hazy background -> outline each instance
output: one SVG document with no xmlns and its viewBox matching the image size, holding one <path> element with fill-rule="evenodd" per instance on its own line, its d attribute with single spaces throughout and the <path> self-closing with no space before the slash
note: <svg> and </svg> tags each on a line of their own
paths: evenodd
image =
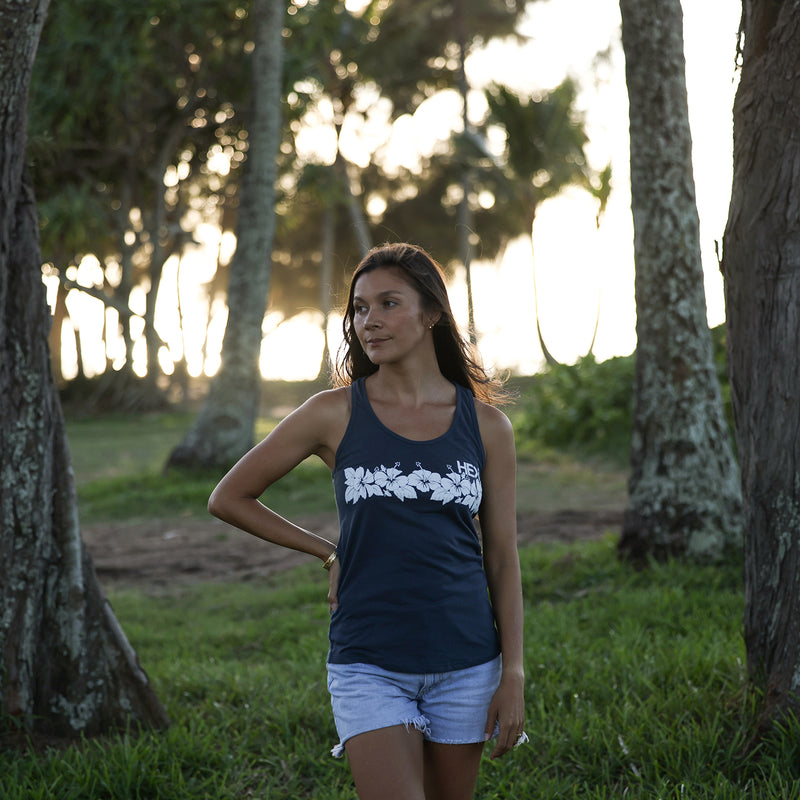
<svg viewBox="0 0 800 800">
<path fill-rule="evenodd" d="M 590 139 L 586 151 L 591 165 L 600 170 L 611 160 L 613 171 L 613 190 L 599 230 L 595 223 L 596 201 L 577 188 L 540 205 L 534 227 L 534 254 L 527 240 L 512 241 L 501 261 L 489 263 L 478 260 L 473 264 L 473 290 L 480 349 L 488 365 L 533 374 L 543 363 L 535 329 L 534 262 L 540 324 L 547 346 L 557 359 L 570 363 L 588 351 L 599 309 L 599 322 L 594 352 L 599 360 L 630 353 L 635 347 L 633 236 L 629 191 L 628 110 L 618 4 L 615 0 L 542 0 L 531 4 L 520 32 L 529 39 L 523 46 L 496 41 L 471 55 L 467 64 L 469 83 L 477 89 L 494 80 L 524 93 L 554 88 L 568 75 L 576 76 L 582 89 L 579 100 Z M 732 169 L 732 107 L 735 90 L 735 57 L 740 8 L 733 0 L 684 1 L 687 84 L 709 322 L 713 326 L 725 320 L 722 287 L 715 254 L 715 240 L 721 240 L 726 220 Z M 174 360 L 185 350 L 191 375 L 202 371 L 202 332 L 209 324 L 207 374 L 215 370 L 227 313 L 221 301 L 212 306 L 210 320 L 200 287 L 214 275 L 219 248 L 231 252 L 236 242 L 230 234 L 220 243 L 218 230 L 202 225 L 195 234 L 204 245 L 168 262 L 158 297 L 156 325 Z M 380 108 L 359 130 L 346 123 L 341 144 L 345 157 L 362 164 L 377 139 L 389 139 L 389 154 L 399 164 L 408 164 L 460 127 L 460 100 L 456 92 L 444 92 L 425 102 L 413 116 L 400 118 L 391 134 L 381 124 Z M 265 378 L 308 379 L 317 375 L 323 345 L 319 311 L 311 309 L 289 320 L 269 311 L 265 320 L 262 371 Z M 104 309 L 101 302 L 73 290 L 67 300 L 72 321 L 80 325 L 85 369 L 88 376 L 105 368 L 101 339 Z M 333 162 L 332 126 L 322 105 L 317 125 L 298 140 L 298 153 L 316 161 Z M 453 309 L 462 325 L 466 324 L 467 304 L 463 270 L 456 270 L 450 286 Z M 64 336 L 64 377 L 72 377 L 77 369 L 74 336 Z M 89 257 L 71 277 L 91 285 L 100 265 Z M 471 112 L 478 119 L 484 111 L 482 94 L 473 94 Z M 329 330 L 333 349 L 339 341 L 339 319 L 334 314 Z M 179 283 L 186 333 L 179 330 L 177 292 Z M 144 311 L 144 294 L 131 294 L 133 311 Z M 141 340 L 134 355 L 143 373 L 145 343 Z M 172 371 L 171 359 L 162 352 L 161 368 L 168 374 Z M 109 345 L 124 360 L 122 339 Z M 57 278 L 49 282 L 51 301 Z"/>
</svg>

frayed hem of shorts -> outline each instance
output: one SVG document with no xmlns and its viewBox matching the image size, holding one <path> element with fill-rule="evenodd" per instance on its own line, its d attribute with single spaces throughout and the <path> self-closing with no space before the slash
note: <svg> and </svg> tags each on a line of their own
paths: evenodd
<svg viewBox="0 0 800 800">
<path fill-rule="evenodd" d="M 430 723 L 427 717 L 423 715 L 419 715 L 407 720 L 401 722 L 409 733 L 412 728 L 422 733 L 426 737 L 430 737 Z M 345 742 L 341 741 L 331 749 L 330 753 L 333 758 L 340 758 L 344 755 L 345 749 Z M 364 734 L 371 731 L 363 731 Z M 370 730 L 378 730 L 379 728 Z"/>
<path fill-rule="evenodd" d="M 517 739 L 513 747 L 516 748 L 524 744 L 529 743 L 529 738 L 526 732 L 523 731 Z M 491 738 L 492 739 L 497 738 L 499 734 L 498 730 L 496 730 Z"/>
<path fill-rule="evenodd" d="M 456 740 L 427 737 L 427 740 L 437 744 L 455 745 L 468 744 L 475 744 L 479 743 L 483 744 L 491 739 L 497 738 L 497 732 L 493 736 L 488 739 L 485 737 L 478 739 Z M 530 741 L 527 734 L 523 732 L 518 738 L 514 746 L 515 748 Z"/>
<path fill-rule="evenodd" d="M 330 752 L 331 756 L 335 758 L 341 758 L 344 754 L 344 743 L 340 742 L 332 748 Z"/>
</svg>

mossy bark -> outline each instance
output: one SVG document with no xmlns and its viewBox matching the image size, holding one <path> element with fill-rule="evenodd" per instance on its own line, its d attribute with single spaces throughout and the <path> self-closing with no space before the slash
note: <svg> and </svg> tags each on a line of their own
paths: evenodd
<svg viewBox="0 0 800 800">
<path fill-rule="evenodd" d="M 47 0 L 0 2 L 0 140 L 0 565 L 0 728 L 69 738 L 97 734 L 139 723 L 149 725 L 167 725 L 166 715 L 104 596 L 80 537 L 76 491 L 60 405 L 51 370 L 48 341 L 51 320 L 42 279 L 36 208 L 30 181 L 24 170 L 27 89 L 36 46 L 48 5 Z"/>
<path fill-rule="evenodd" d="M 723 267 L 728 325 L 728 352 L 733 405 L 742 476 L 745 522 L 745 640 L 749 673 L 765 692 L 764 722 L 780 718 L 788 711 L 800 714 L 800 430 L 798 360 L 800 349 L 800 139 L 798 135 L 798 110 L 800 106 L 800 20 L 795 3 L 744 1 L 742 23 L 743 44 L 741 76 L 734 107 L 734 173 L 732 197 L 724 239 Z"/>
<path fill-rule="evenodd" d="M 741 546 L 741 498 L 738 472 L 723 411 L 706 312 L 685 78 L 681 5 L 679 0 L 621 0 L 622 33 L 630 107 L 631 184 L 636 278 L 637 336 L 634 419 L 631 454 L 630 498 L 619 546 L 621 554 L 636 561 L 674 556 L 716 561 Z"/>
</svg>

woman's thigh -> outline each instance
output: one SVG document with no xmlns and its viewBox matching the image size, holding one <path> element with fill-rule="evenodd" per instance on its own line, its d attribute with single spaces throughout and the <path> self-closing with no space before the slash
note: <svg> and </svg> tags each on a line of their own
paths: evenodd
<svg viewBox="0 0 800 800">
<path fill-rule="evenodd" d="M 484 746 L 483 742 L 470 744 L 447 744 L 425 741 L 423 747 L 424 776 L 425 796 L 426 800 L 472 800 Z"/>
<path fill-rule="evenodd" d="M 425 792 L 422 732 L 404 725 L 394 725 L 354 736 L 345 743 L 345 750 L 360 800 L 428 800 Z"/>
</svg>

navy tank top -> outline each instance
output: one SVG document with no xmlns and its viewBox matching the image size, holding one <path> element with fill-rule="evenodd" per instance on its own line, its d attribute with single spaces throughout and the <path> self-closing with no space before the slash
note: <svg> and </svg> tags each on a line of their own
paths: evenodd
<svg viewBox="0 0 800 800">
<path fill-rule="evenodd" d="M 396 672 L 427 673 L 452 671 L 487 662 L 499 654 L 499 641 L 489 600 L 480 540 L 473 522 L 482 498 L 481 475 L 485 459 L 472 392 L 457 384 L 456 412 L 450 427 L 444 435 L 428 441 L 408 440 L 384 426 L 370 407 L 363 378 L 352 384 L 350 421 L 337 452 L 333 479 L 340 524 L 339 559 L 341 568 L 337 610 L 331 616 L 329 662 L 334 663 L 368 663 Z"/>
</svg>

